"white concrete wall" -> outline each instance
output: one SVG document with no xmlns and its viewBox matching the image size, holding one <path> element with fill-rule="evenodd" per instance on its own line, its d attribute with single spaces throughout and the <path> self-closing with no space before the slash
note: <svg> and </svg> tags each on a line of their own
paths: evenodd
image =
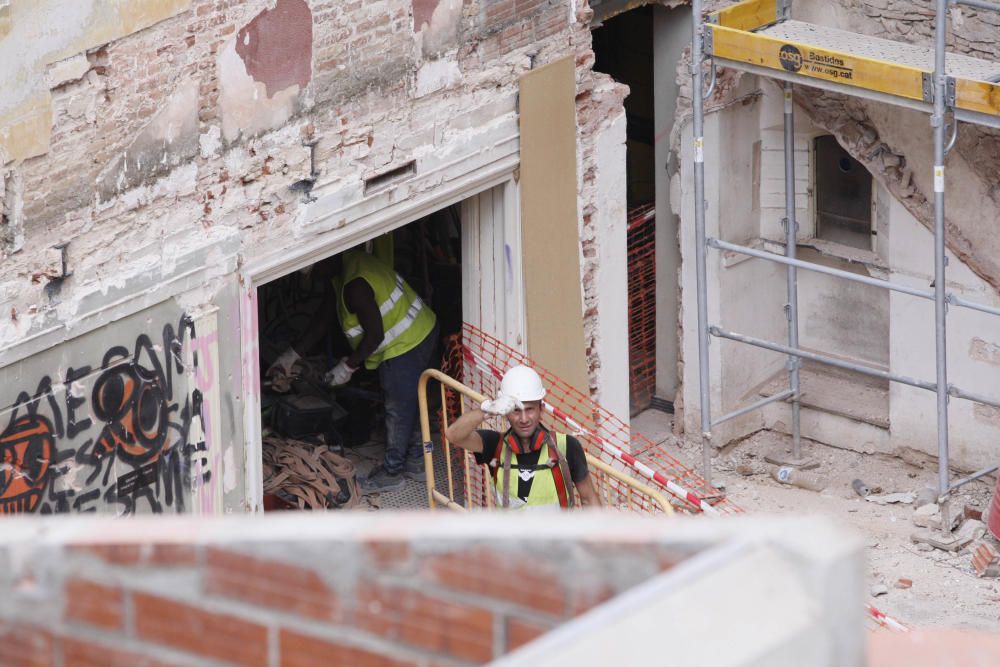
<svg viewBox="0 0 1000 667">
<path fill-rule="evenodd" d="M 640 665 L 644 664 L 707 665 L 723 667 L 861 667 L 865 662 L 863 555 L 856 539 L 819 523 L 766 523 L 758 521 L 753 527 L 764 532 L 745 539 L 734 534 L 728 541 L 717 543 L 662 574 L 550 632 L 522 648 L 490 664 L 494 667 L 510 667 L 532 664 L 560 667 L 605 664 Z M 716 522 L 729 530 L 747 523 Z"/>
<path fill-rule="evenodd" d="M 706 235 L 744 244 L 753 244 L 760 235 L 760 214 L 752 209 L 753 147 L 760 135 L 760 101 L 753 98 L 757 81 L 747 76 L 741 83 L 741 92 L 750 101 L 707 116 L 705 126 L 706 196 Z M 785 271 L 778 265 L 735 257 L 724 257 L 712 249 L 708 254 L 709 323 L 742 333 L 775 341 L 786 341 L 787 325 L 782 307 L 785 301 Z M 681 195 L 682 199 L 681 253 L 684 260 L 682 268 L 684 380 L 683 420 L 688 433 L 700 431 L 695 263 L 691 130 L 689 125 L 682 133 Z M 783 358 L 765 350 L 718 339 L 711 340 L 712 415 L 717 417 L 742 405 L 748 392 L 782 367 Z M 760 414 L 752 414 L 712 430 L 716 443 L 722 443 L 762 427 Z"/>
<path fill-rule="evenodd" d="M 888 290 L 859 284 L 815 272 L 802 270 L 798 274 L 800 325 L 800 343 L 802 347 L 831 355 L 848 358 L 864 364 L 889 367 L 889 338 L 890 326 Z M 816 252 L 800 252 L 800 258 L 842 270 L 855 271 L 860 275 L 871 277 L 873 273 L 863 266 L 853 265 L 843 260 L 825 257 Z"/>
<path fill-rule="evenodd" d="M 678 387 L 678 366 L 680 335 L 678 330 L 680 250 L 678 246 L 678 219 L 675 215 L 670 197 L 670 179 L 678 167 L 676 154 L 672 151 L 669 141 L 675 118 L 678 93 L 677 66 L 684 49 L 690 41 L 690 7 L 668 9 L 654 5 L 655 164 L 656 200 L 656 331 L 656 374 L 655 393 L 657 397 L 673 401 Z"/>
<path fill-rule="evenodd" d="M 596 344 L 601 364 L 598 370 L 598 402 L 624 422 L 629 423 L 629 351 L 627 343 L 628 313 L 628 272 L 626 190 L 626 169 L 617 169 L 600 169 L 595 178 L 597 198 L 602 204 L 595 212 L 592 220 L 598 237 L 601 241 L 597 248 L 600 269 L 596 278 L 600 305 L 599 334 Z M 599 164 L 624 165 L 626 158 L 626 118 L 623 108 L 621 114 L 595 138 L 597 160 Z"/>
<path fill-rule="evenodd" d="M 967 309 L 951 306 L 948 313 L 949 383 L 978 394 L 1000 398 L 1000 318 Z M 935 377 L 934 307 L 932 302 L 892 292 L 891 299 L 892 330 L 890 340 L 892 372 L 932 381 Z M 953 398 L 949 407 L 951 459 L 955 467 L 966 470 L 976 469 L 997 463 L 1000 456 L 1000 410 Z M 893 202 L 890 219 L 892 280 L 927 290 L 933 278 L 933 235 L 913 218 L 898 202 Z M 890 390 L 890 427 L 892 448 L 909 447 L 937 455 L 936 395 L 928 391 L 894 383 Z M 1000 305 L 996 291 L 975 275 L 952 254 L 948 253 L 948 289 L 966 299 L 996 307 Z"/>
</svg>

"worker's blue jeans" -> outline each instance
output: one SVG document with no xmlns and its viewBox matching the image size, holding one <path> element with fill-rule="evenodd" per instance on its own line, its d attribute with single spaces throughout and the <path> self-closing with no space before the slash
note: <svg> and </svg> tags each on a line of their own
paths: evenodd
<svg viewBox="0 0 1000 667">
<path fill-rule="evenodd" d="M 431 360 L 438 338 L 438 325 L 433 329 L 419 345 L 403 355 L 384 361 L 379 366 L 379 375 L 384 398 L 386 441 L 384 464 L 386 472 L 393 475 L 401 473 L 406 459 L 417 459 L 423 456 L 419 435 L 414 436 L 418 413 L 418 385 L 420 376 L 431 364 Z"/>
</svg>

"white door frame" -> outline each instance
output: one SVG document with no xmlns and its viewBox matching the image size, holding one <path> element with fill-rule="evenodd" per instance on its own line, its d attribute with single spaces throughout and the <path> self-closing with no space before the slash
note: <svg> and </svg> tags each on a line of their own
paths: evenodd
<svg viewBox="0 0 1000 667">
<path fill-rule="evenodd" d="M 339 213 L 349 222 L 244 266 L 240 274 L 240 329 L 244 424 L 245 510 L 254 513 L 263 511 L 262 430 L 260 415 L 260 381 L 257 303 L 257 289 L 262 285 L 419 219 L 431 213 L 497 188 L 503 188 L 502 204 L 499 208 L 504 227 L 503 243 L 498 247 L 501 255 L 510 254 L 512 268 L 509 279 L 493 282 L 507 283 L 507 293 L 514 297 L 505 300 L 505 330 L 493 334 L 518 349 L 523 349 L 525 323 L 521 269 L 521 243 L 518 188 L 515 175 L 518 164 L 517 153 L 434 189 L 428 194 L 395 204 L 387 197 L 385 206 L 373 211 L 371 200 L 363 200 Z M 468 258 L 463 240 L 463 299 L 465 294 L 466 265 L 477 266 L 473 262 L 482 261 L 482 250 Z M 463 218 L 463 235 L 470 226 Z M 482 275 L 480 271 L 480 284 L 487 284 Z M 463 306 L 463 317 L 471 315 Z M 321 198 L 316 204 L 322 210 Z"/>
</svg>

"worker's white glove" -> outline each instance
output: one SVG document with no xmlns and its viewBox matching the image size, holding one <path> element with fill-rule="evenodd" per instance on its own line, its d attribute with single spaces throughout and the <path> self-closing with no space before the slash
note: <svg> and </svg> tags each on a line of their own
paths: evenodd
<svg viewBox="0 0 1000 667">
<path fill-rule="evenodd" d="M 291 347 L 288 347 L 271 365 L 266 372 L 266 376 L 270 377 L 280 371 L 286 375 L 290 375 L 293 365 L 300 359 L 300 355 Z"/>
<path fill-rule="evenodd" d="M 499 395 L 496 399 L 483 401 L 480 408 L 484 413 L 492 415 L 504 416 L 512 412 L 516 409 L 523 409 L 523 404 L 518 400 L 508 396 L 503 395 Z"/>
<path fill-rule="evenodd" d="M 323 376 L 323 380 L 330 386 L 333 387 L 345 384 L 349 381 L 353 374 L 357 369 L 350 366 L 345 357 L 332 369 Z"/>
</svg>

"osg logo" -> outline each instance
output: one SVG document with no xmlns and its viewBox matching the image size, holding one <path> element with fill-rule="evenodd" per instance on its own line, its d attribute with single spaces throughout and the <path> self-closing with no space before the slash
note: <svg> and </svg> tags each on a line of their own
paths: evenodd
<svg viewBox="0 0 1000 667">
<path fill-rule="evenodd" d="M 802 53 L 794 46 L 785 44 L 779 49 L 779 61 L 784 69 L 791 72 L 798 72 L 802 65 Z"/>
</svg>

